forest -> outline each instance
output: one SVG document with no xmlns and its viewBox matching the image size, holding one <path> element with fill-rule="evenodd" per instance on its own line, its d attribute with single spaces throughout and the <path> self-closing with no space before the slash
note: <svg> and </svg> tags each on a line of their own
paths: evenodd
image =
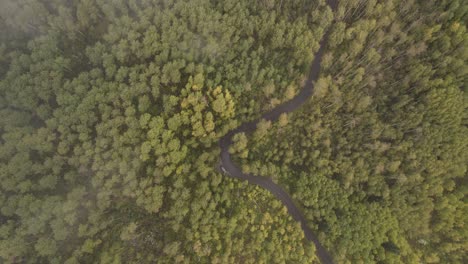
<svg viewBox="0 0 468 264">
<path fill-rule="evenodd" d="M 304 212 L 310 224 L 326 247 L 331 250 L 337 263 L 468 263 L 468 229 L 467 190 L 468 140 L 467 90 L 468 84 L 468 37 L 466 26 L 468 5 L 460 1 L 342 1 L 331 27 L 330 40 L 323 58 L 321 75 L 316 83 L 313 96 L 300 110 L 284 116 L 274 123 L 264 121 L 252 135 L 239 134 L 232 150 L 245 172 L 268 176 L 287 188 Z"/>
<path fill-rule="evenodd" d="M 319 263 L 314 244 L 306 239 L 299 223 L 293 219 L 284 205 L 267 190 L 230 177 L 219 170 L 220 148 L 217 142 L 230 131 L 295 97 L 303 87 L 321 42 L 326 44 L 312 97 L 296 111 L 281 115 L 278 121 L 260 121 L 254 134 L 237 133 L 230 151 L 243 172 L 272 179 L 291 195 L 320 241 L 338 263 L 468 263 L 468 198 L 468 34 L 466 28 L 468 4 L 461 0 L 340 0 L 335 11 L 323 0 L 0 0 L 0 263 Z"/>
</svg>

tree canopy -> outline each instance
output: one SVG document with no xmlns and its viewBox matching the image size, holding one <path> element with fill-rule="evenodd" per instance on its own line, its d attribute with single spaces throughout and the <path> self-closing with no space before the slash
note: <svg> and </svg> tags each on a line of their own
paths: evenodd
<svg viewBox="0 0 468 264">
<path fill-rule="evenodd" d="M 339 2 L 336 20 L 331 26 L 330 37 L 322 62 L 322 73 L 315 83 L 313 97 L 303 108 L 288 115 L 288 123 L 281 119 L 259 137 L 253 134 L 245 140 L 249 142 L 244 152 L 248 155 L 236 155 L 244 170 L 259 176 L 272 177 L 287 189 L 301 206 L 311 226 L 325 246 L 331 250 L 338 263 L 468 263 L 466 252 L 468 244 L 466 196 L 467 192 L 468 131 L 467 127 L 468 107 L 467 87 L 468 37 L 466 26 L 467 7 L 462 1 L 343 1 Z"/>
<path fill-rule="evenodd" d="M 0 263 L 310 263 L 316 260 L 313 245 L 305 240 L 299 225 L 291 219 L 284 207 L 266 191 L 227 178 L 217 171 L 219 150 L 216 141 L 239 123 L 256 117 L 274 101 L 281 102 L 296 92 L 326 27 L 331 21 L 331 10 L 321 1 L 312 1 L 306 5 L 301 1 L 227 1 L 193 0 L 171 1 L 132 0 L 128 1 L 80 0 L 63 1 L 5 0 L 0 6 Z M 243 148 L 241 140 L 236 148 Z"/>
<path fill-rule="evenodd" d="M 244 171 L 274 179 L 291 194 L 321 242 L 340 263 L 467 263 L 467 220 L 468 102 L 467 4 L 460 0 L 390 1 L 341 0 L 334 14 L 324 0 L 222 0 L 5 0 L 0 3 L 0 263 L 318 263 L 314 245 L 305 239 L 300 224 L 293 220 L 284 206 L 267 191 L 219 173 L 219 139 L 242 123 L 260 118 L 261 114 L 294 97 L 304 85 L 312 60 L 327 29 L 330 33 L 312 98 L 297 111 L 281 115 L 277 122 L 261 120 L 252 134 L 235 134 L 230 151 Z"/>
</svg>

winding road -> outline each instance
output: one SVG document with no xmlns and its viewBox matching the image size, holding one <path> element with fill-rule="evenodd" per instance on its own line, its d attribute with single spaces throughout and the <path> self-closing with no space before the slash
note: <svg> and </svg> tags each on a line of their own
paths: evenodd
<svg viewBox="0 0 468 264">
<path fill-rule="evenodd" d="M 273 182 L 270 178 L 252 175 L 243 173 L 241 169 L 234 163 L 229 152 L 229 147 L 232 143 L 232 137 L 237 133 L 245 132 L 246 134 L 255 131 L 257 123 L 262 119 L 276 121 L 282 113 L 288 113 L 293 111 L 307 101 L 313 92 L 313 82 L 317 80 L 320 70 L 320 64 L 328 38 L 329 32 L 326 32 L 320 42 L 320 47 L 314 58 L 306 83 L 299 93 L 292 99 L 276 107 L 270 111 L 264 114 L 258 119 L 250 122 L 244 123 L 221 138 L 219 142 L 221 150 L 221 168 L 223 168 L 228 176 L 239 179 L 246 180 L 251 184 L 257 185 L 268 190 L 284 204 L 287 208 L 289 213 L 296 221 L 300 222 L 301 226 L 306 238 L 315 244 L 317 256 L 323 264 L 334 264 L 333 259 L 329 253 L 320 243 L 312 231 L 307 225 L 307 222 L 304 216 L 294 203 L 292 199 L 286 191 L 278 185 Z M 331 7 L 334 12 L 337 8 L 337 0 L 327 0 L 327 4 Z"/>
</svg>

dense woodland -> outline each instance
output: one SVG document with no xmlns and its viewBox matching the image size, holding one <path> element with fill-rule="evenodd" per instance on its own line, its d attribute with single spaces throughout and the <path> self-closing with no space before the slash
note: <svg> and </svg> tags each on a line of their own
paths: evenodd
<svg viewBox="0 0 468 264">
<path fill-rule="evenodd" d="M 237 134 L 232 150 L 245 171 L 274 179 L 290 192 L 337 263 L 467 263 L 468 238 L 466 197 L 467 191 L 468 132 L 467 127 L 468 37 L 466 26 L 468 6 L 462 0 L 388 1 L 341 0 L 336 14 L 321 0 L 0 0 L 0 263 L 318 263 L 313 244 L 305 240 L 300 226 L 291 218 L 281 203 L 265 190 L 222 175 L 218 170 L 220 151 L 216 141 L 233 128 L 294 97 L 301 88 L 325 30 L 332 30 L 313 97 L 299 111 L 282 116 L 277 122 L 261 122 L 255 134 Z"/>
<path fill-rule="evenodd" d="M 342 0 L 332 24 L 330 38 L 322 63 L 322 71 L 311 100 L 298 111 L 283 116 L 275 123 L 263 121 L 252 135 L 239 134 L 231 151 L 236 154 L 245 171 L 253 174 L 271 177 L 285 187 L 293 196 L 326 247 L 330 249 L 338 263 L 468 263 L 468 211 L 467 207 L 468 123 L 468 64 L 467 3 L 463 1 L 346 1 Z"/>
<path fill-rule="evenodd" d="M 334 17 L 323 1 L 227 1 L 203 0 L 171 1 L 83 0 L 79 1 L 3 0 L 0 11 L 0 263 L 309 263 L 316 260 L 314 245 L 305 240 L 298 223 L 293 221 L 282 204 L 266 191 L 223 176 L 217 169 L 219 151 L 217 140 L 235 126 L 292 97 L 299 89 L 325 29 Z"/>
</svg>

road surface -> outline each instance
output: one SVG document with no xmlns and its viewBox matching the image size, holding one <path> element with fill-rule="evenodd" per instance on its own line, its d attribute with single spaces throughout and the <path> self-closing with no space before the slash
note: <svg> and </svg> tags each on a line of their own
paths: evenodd
<svg viewBox="0 0 468 264">
<path fill-rule="evenodd" d="M 301 226 L 306 238 L 315 244 L 317 256 L 323 264 L 334 264 L 333 259 L 329 253 L 320 243 L 312 231 L 307 225 L 307 221 L 299 209 L 295 205 L 292 199 L 286 191 L 267 177 L 256 176 L 243 173 L 239 167 L 234 163 L 229 152 L 229 147 L 232 143 L 232 137 L 237 133 L 243 132 L 247 134 L 255 131 L 256 125 L 260 119 L 264 119 L 273 121 L 277 120 L 282 113 L 288 113 L 293 111 L 307 101 L 313 92 L 313 82 L 317 80 L 320 70 L 320 64 L 328 38 L 329 32 L 326 32 L 320 42 L 320 48 L 316 54 L 311 66 L 307 81 L 299 93 L 292 99 L 276 107 L 267 113 L 263 114 L 261 118 L 253 121 L 244 123 L 221 138 L 219 142 L 221 150 L 221 168 L 225 175 L 235 178 L 246 180 L 251 184 L 257 185 L 268 190 L 284 204 L 287 208 L 289 213 L 296 221 L 300 222 Z M 327 3 L 336 12 L 337 4 L 337 0 L 328 0 Z"/>
</svg>

